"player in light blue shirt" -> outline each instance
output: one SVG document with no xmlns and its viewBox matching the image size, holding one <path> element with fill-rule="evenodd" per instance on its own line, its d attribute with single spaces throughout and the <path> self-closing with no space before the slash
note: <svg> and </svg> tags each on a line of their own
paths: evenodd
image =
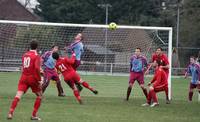
<svg viewBox="0 0 200 122">
<path fill-rule="evenodd" d="M 138 82 L 141 88 L 142 89 L 145 96 L 146 98 L 147 96 L 147 90 L 144 85 L 144 72 L 147 66 L 147 61 L 146 57 L 141 54 L 141 50 L 140 48 L 136 48 L 135 50 L 135 54 L 131 57 L 130 62 L 130 72 L 129 81 L 129 85 L 127 89 L 127 94 L 126 99 L 128 102 L 130 94 L 133 86 L 136 80 Z"/>
<path fill-rule="evenodd" d="M 81 62 L 81 57 L 84 52 L 84 46 L 82 42 L 83 38 L 83 37 L 82 33 L 78 33 L 75 37 L 74 39 L 74 43 L 73 41 L 69 47 L 68 47 L 67 51 L 70 57 L 72 53 L 75 53 L 76 57 L 75 62 L 73 66 L 74 70 L 76 71 L 79 66 L 80 66 Z M 81 86 L 78 84 L 76 84 L 76 85 L 80 92 L 82 90 L 82 86 Z"/>
<path fill-rule="evenodd" d="M 44 93 L 50 82 L 50 80 L 54 80 L 56 81 L 56 85 L 58 92 L 58 96 L 62 97 L 65 96 L 64 93 L 61 83 L 59 76 L 55 68 L 56 61 L 57 60 L 53 59 L 52 54 L 53 52 L 57 52 L 58 50 L 58 46 L 54 45 L 53 47 L 52 45 L 52 50 L 50 51 L 45 52 L 42 56 L 42 63 L 44 70 L 43 68 L 44 72 L 44 80 L 42 85 L 42 89 L 43 93 Z"/>
<path fill-rule="evenodd" d="M 84 51 L 83 47 L 84 48 L 83 42 L 82 44 L 82 39 L 83 37 L 81 33 L 79 33 L 75 36 L 74 40 L 75 39 L 73 43 L 71 43 L 71 44 L 68 48 L 68 53 L 70 53 L 70 56 L 73 52 L 77 55 L 76 56 L 75 62 L 73 67 L 75 70 L 80 66 L 81 62 L 81 57 Z"/>
<path fill-rule="evenodd" d="M 190 59 L 190 63 L 187 68 L 185 75 L 185 79 L 188 75 L 189 74 L 190 74 L 192 78 L 191 78 L 189 90 L 189 95 L 188 97 L 189 101 L 192 101 L 193 92 L 195 88 L 197 88 L 200 94 L 200 66 L 197 62 L 195 57 L 191 56 Z"/>
</svg>

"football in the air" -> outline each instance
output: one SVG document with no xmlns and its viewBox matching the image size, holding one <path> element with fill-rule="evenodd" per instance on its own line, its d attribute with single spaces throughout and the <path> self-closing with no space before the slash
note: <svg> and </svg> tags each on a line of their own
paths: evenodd
<svg viewBox="0 0 200 122">
<path fill-rule="evenodd" d="M 109 25 L 109 29 L 111 30 L 115 30 L 117 28 L 117 24 L 113 22 L 112 21 Z"/>
</svg>

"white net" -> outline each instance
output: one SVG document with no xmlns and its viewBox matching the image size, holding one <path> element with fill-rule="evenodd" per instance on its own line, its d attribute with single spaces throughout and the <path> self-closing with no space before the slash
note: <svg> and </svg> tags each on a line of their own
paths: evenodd
<svg viewBox="0 0 200 122">
<path fill-rule="evenodd" d="M 78 33 L 82 33 L 84 37 L 83 41 L 84 47 L 84 53 L 82 57 L 83 64 L 79 68 L 80 71 L 97 72 L 122 73 L 129 73 L 129 62 L 130 56 L 134 53 L 134 49 L 138 47 L 142 49 L 143 53 L 147 56 L 150 61 L 151 56 L 157 47 L 163 47 L 168 55 L 169 30 L 165 29 L 151 29 L 128 27 L 118 26 L 117 30 L 110 30 L 106 28 L 108 26 L 100 26 L 84 25 L 66 24 L 46 23 L 12 22 L 12 23 L 4 21 L 0 23 L 0 45 L 1 43 L 0 52 L 0 68 L 6 70 L 17 69 L 20 65 L 21 56 L 28 48 L 28 43 L 33 39 L 38 40 L 39 44 L 39 51 L 42 53 L 50 49 L 53 44 L 59 45 L 62 54 L 66 53 L 64 47 L 69 45 L 73 42 L 74 36 Z"/>
</svg>

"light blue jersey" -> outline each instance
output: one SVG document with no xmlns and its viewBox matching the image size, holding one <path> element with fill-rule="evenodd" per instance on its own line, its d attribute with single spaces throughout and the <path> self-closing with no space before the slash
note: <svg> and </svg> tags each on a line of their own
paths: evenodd
<svg viewBox="0 0 200 122">
<path fill-rule="evenodd" d="M 70 47 L 71 47 L 71 49 L 76 55 L 76 60 L 81 60 L 81 56 L 84 51 L 83 47 L 84 47 L 82 42 L 81 41 L 77 41 L 77 42 L 72 43 Z"/>
<path fill-rule="evenodd" d="M 52 56 L 52 54 L 45 63 L 44 63 L 46 67 L 47 67 L 51 69 L 55 68 L 55 61 Z"/>
<path fill-rule="evenodd" d="M 143 55 L 139 56 L 133 55 L 130 60 L 130 67 L 131 65 L 130 71 L 133 72 L 143 72 L 145 67 L 147 67 L 147 62 L 146 57 L 142 56 Z"/>
<path fill-rule="evenodd" d="M 187 73 L 188 73 L 192 76 L 191 83 L 194 84 L 198 84 L 198 82 L 200 79 L 200 66 L 197 64 L 190 64 L 187 69 Z"/>
<path fill-rule="evenodd" d="M 55 61 L 52 56 L 52 52 L 50 51 L 49 51 L 45 52 L 45 53 L 42 57 L 44 61 L 43 64 L 45 67 L 52 69 L 56 68 L 55 67 L 56 62 Z"/>
</svg>

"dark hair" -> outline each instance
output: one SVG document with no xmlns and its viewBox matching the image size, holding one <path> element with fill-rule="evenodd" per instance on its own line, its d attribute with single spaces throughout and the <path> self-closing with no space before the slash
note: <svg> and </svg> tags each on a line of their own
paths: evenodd
<svg viewBox="0 0 200 122">
<path fill-rule="evenodd" d="M 190 56 L 190 58 L 194 58 L 192 59 L 196 60 L 196 57 L 194 56 Z"/>
<path fill-rule="evenodd" d="M 51 50 L 52 49 L 57 46 L 58 48 L 58 45 L 55 45 L 55 44 L 51 46 Z"/>
<path fill-rule="evenodd" d="M 52 55 L 53 59 L 58 60 L 59 58 L 59 54 L 57 52 L 53 52 Z"/>
<path fill-rule="evenodd" d="M 137 47 L 136 49 L 140 50 L 141 53 L 141 48 Z"/>
<path fill-rule="evenodd" d="M 163 51 L 162 47 L 158 47 L 157 49 L 161 49 L 159 50 Z"/>
<path fill-rule="evenodd" d="M 36 50 L 38 46 L 38 44 L 34 39 L 32 42 L 31 40 L 30 46 L 31 50 Z"/>
</svg>

